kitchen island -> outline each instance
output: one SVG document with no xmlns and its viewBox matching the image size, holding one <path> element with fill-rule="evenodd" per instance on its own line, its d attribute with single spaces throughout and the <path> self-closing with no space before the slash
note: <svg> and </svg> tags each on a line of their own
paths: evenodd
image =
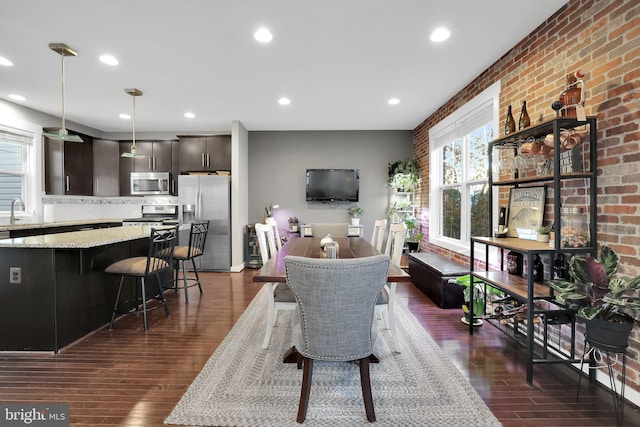
<svg viewBox="0 0 640 427">
<path fill-rule="evenodd" d="M 49 351 L 56 352 L 109 322 L 117 288 L 117 278 L 104 273 L 104 269 L 113 262 L 131 256 L 147 256 L 150 227 L 138 226 L 108 228 L 5 239 L 0 240 L 0 301 L 4 302 L 0 314 L 0 351 Z M 10 269 L 19 269 L 19 283 L 12 283 Z"/>
</svg>

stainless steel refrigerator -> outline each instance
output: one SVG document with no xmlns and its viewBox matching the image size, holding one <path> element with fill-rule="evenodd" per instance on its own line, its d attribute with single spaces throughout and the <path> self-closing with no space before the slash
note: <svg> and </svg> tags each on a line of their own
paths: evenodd
<svg viewBox="0 0 640 427">
<path fill-rule="evenodd" d="M 220 271 L 229 271 L 231 262 L 230 222 L 230 177 L 213 175 L 178 175 L 178 194 L 180 219 L 182 224 L 188 224 L 194 220 L 209 220 L 209 227 L 203 256 L 196 258 L 196 264 L 199 270 Z M 180 244 L 188 245 L 189 231 L 182 230 L 180 236 Z"/>
</svg>

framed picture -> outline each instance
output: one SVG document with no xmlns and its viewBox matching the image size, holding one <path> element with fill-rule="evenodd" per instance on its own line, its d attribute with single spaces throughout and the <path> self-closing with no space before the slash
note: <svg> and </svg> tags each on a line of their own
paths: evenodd
<svg viewBox="0 0 640 427">
<path fill-rule="evenodd" d="M 538 187 L 520 187 L 512 188 L 510 192 L 509 203 L 509 211 L 507 224 L 509 237 L 516 237 L 529 240 L 535 240 L 537 235 L 537 230 L 542 227 L 546 196 L 546 187 L 542 186 Z"/>
</svg>

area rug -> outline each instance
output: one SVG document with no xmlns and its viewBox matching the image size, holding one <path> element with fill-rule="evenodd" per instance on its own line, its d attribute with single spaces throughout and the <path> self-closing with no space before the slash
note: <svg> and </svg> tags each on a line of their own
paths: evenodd
<svg viewBox="0 0 640 427">
<path fill-rule="evenodd" d="M 263 290 L 259 292 L 225 339 L 217 349 L 166 420 L 164 424 L 203 426 L 295 426 L 302 376 L 296 365 L 282 363 L 282 356 L 291 345 L 291 311 L 279 311 L 268 351 L 261 348 L 266 322 L 267 295 Z M 370 365 L 372 391 L 377 422 L 375 426 L 501 426 L 477 393 L 403 304 L 396 304 L 398 352 L 394 351 L 392 340 L 387 330 L 381 329 L 375 348 L 380 363 Z M 331 363 L 315 362 L 310 399 L 305 426 L 371 426 L 366 417 L 361 391 L 358 363 Z"/>
</svg>

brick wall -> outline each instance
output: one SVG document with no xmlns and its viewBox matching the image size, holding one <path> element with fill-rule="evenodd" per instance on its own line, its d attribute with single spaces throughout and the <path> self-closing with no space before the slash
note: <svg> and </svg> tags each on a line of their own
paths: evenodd
<svg viewBox="0 0 640 427">
<path fill-rule="evenodd" d="M 527 100 L 527 108 L 532 124 L 553 118 L 556 114 L 550 107 L 564 89 L 565 75 L 581 68 L 586 74 L 586 113 L 597 117 L 598 135 L 598 202 L 597 235 L 600 244 L 607 244 L 614 248 L 621 258 L 620 274 L 632 276 L 640 274 L 640 3 L 636 0 L 570 0 L 564 7 L 546 21 L 422 123 L 414 131 L 414 154 L 422 169 L 422 180 L 417 199 L 420 205 L 419 218 L 428 225 L 429 201 L 429 129 L 495 82 L 501 79 L 500 110 L 500 124 L 504 123 L 508 104 L 512 104 L 516 121 L 523 100 Z M 640 327 L 636 326 L 632 335 L 627 382 L 635 390 L 640 392 L 640 366 L 638 362 L 640 350 Z M 468 264 L 468 259 L 443 248 L 426 244 L 426 237 L 422 247 Z"/>
</svg>

